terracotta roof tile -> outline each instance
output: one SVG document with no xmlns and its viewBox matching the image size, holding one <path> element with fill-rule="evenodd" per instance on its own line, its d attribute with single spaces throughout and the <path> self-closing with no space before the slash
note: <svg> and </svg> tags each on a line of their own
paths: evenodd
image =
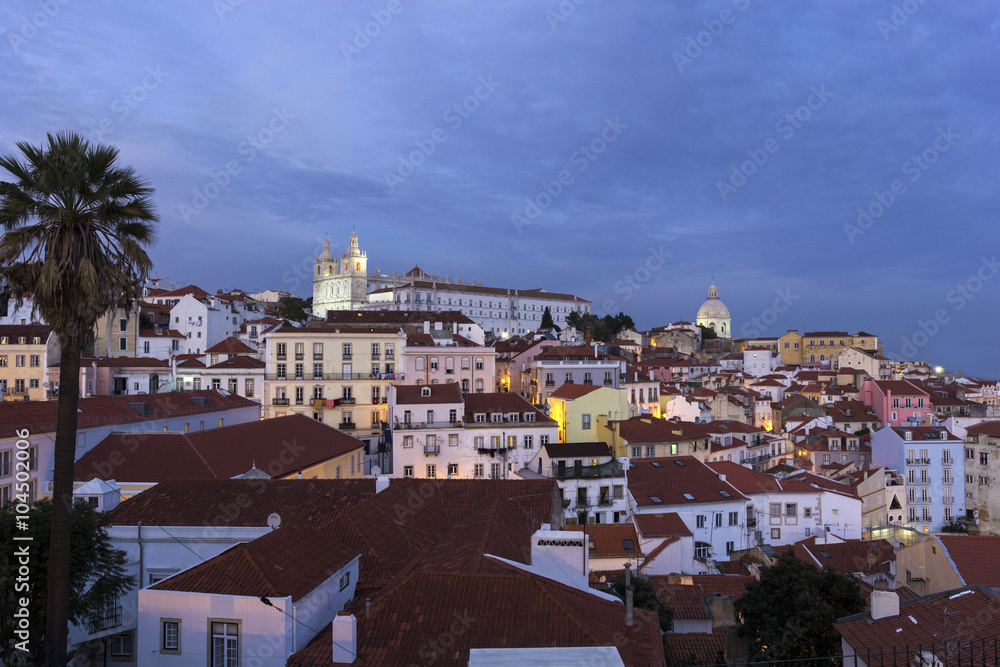
<svg viewBox="0 0 1000 667">
<path fill-rule="evenodd" d="M 601 385 L 592 385 L 569 383 L 564 383 L 548 396 L 552 398 L 568 400 L 574 400 L 580 398 L 600 389 Z"/>
<path fill-rule="evenodd" d="M 242 354 L 255 354 L 256 350 L 250 347 L 236 338 L 230 336 L 209 348 L 205 350 L 205 354 L 227 354 L 231 355 Z"/>
<path fill-rule="evenodd" d="M 370 620 L 359 608 L 358 629 L 358 659 L 354 665 L 409 665 L 418 654 L 428 664 L 468 664 L 471 648 L 523 648 L 615 645 L 626 664 L 661 665 L 664 659 L 658 621 L 652 612 L 635 610 L 636 620 L 631 639 L 626 639 L 624 609 L 620 603 L 534 575 L 507 568 L 507 574 L 478 575 L 415 573 L 372 601 Z M 328 625 L 305 649 L 289 657 L 290 667 L 303 667 L 308 664 L 330 664 L 331 633 Z M 453 640 L 446 647 L 439 639 L 446 631 Z M 456 618 L 463 629 L 455 632 Z"/>
<path fill-rule="evenodd" d="M 714 628 L 711 633 L 670 633 L 663 636 L 668 667 L 677 667 L 688 664 L 711 665 L 716 664 L 719 652 L 723 651 L 726 631 L 725 627 Z M 690 662 L 693 657 L 694 662 Z"/>
<path fill-rule="evenodd" d="M 265 362 L 254 357 L 244 355 L 230 356 L 227 360 L 222 361 L 207 367 L 211 369 L 242 369 L 261 370 L 265 368 L 266 364 Z"/>
<path fill-rule="evenodd" d="M 685 455 L 685 457 L 631 459 L 632 468 L 628 471 L 629 481 L 629 491 L 639 507 L 653 507 L 733 500 L 746 500 L 745 496 L 726 481 L 722 481 L 717 473 L 699 459 Z"/>
<path fill-rule="evenodd" d="M 953 562 L 958 573 L 966 585 L 982 585 L 1000 587 L 1000 570 L 997 566 L 997 554 L 1000 554 L 1000 536 L 941 534 L 936 537 L 947 551 L 949 558 Z"/>
<path fill-rule="evenodd" d="M 140 521 L 146 526 L 267 526 L 267 517 L 276 512 L 285 523 L 301 521 L 316 526 L 322 525 L 338 514 L 346 511 L 375 495 L 375 478 L 357 479 L 288 479 L 166 480 L 143 492 L 124 501 L 109 514 L 110 525 L 135 525 Z"/>
<path fill-rule="evenodd" d="M 703 620 L 712 618 L 703 598 L 700 589 L 695 585 L 669 583 L 669 577 L 662 575 L 652 575 L 648 577 L 657 595 L 673 610 L 675 619 L 690 619 Z"/>
<path fill-rule="evenodd" d="M 287 524 L 248 543 L 241 543 L 206 561 L 150 586 L 154 590 L 182 591 L 210 594 L 259 597 L 280 597 L 291 596 L 294 603 L 360 555 L 316 529 L 301 523 Z"/>
<path fill-rule="evenodd" d="M 281 477 L 364 448 L 364 442 L 301 414 L 287 416 L 188 433 L 148 432 L 114 432 L 80 458 L 75 464 L 74 477 L 76 481 L 88 481 L 96 477 L 124 482 L 158 482 L 168 479 L 227 479 L 247 472 L 259 462 L 258 468 L 272 477 Z"/>
<path fill-rule="evenodd" d="M 606 524 L 592 524 L 572 526 L 564 526 L 563 530 L 570 531 L 583 531 L 587 536 L 590 544 L 589 553 L 590 558 L 639 558 L 643 557 L 634 525 L 630 523 L 608 523 Z"/>
<path fill-rule="evenodd" d="M 453 403 L 462 403 L 462 398 L 460 387 L 457 383 L 447 383 L 432 385 L 395 385 L 395 402 L 399 405 L 411 405 Z M 429 396 L 422 396 L 426 392 Z"/>
</svg>

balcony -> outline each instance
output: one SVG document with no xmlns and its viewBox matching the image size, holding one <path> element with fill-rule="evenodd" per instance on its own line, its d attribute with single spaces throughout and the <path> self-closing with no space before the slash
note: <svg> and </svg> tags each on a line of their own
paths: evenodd
<svg viewBox="0 0 1000 667">
<path fill-rule="evenodd" d="M 395 422 L 393 426 L 394 430 L 409 430 L 432 429 L 463 428 L 463 421 L 433 421 L 429 422 L 425 421 L 420 422 L 414 421 L 404 421 L 402 422 Z"/>
<path fill-rule="evenodd" d="M 590 379 L 584 379 L 583 382 L 584 385 L 592 385 L 593 383 L 594 382 Z"/>
<path fill-rule="evenodd" d="M 300 361 L 304 360 L 304 353 L 295 353 L 295 359 L 296 361 Z"/>
<path fill-rule="evenodd" d="M 347 352 L 343 353 L 342 358 L 343 360 L 348 361 L 352 359 L 352 355 L 350 352 Z"/>
<path fill-rule="evenodd" d="M 930 465 L 930 458 L 917 458 L 911 459 L 907 458 L 905 463 L 908 465 Z"/>
<path fill-rule="evenodd" d="M 313 360 L 316 361 L 322 361 L 323 359 L 323 354 L 321 353 L 318 354 L 314 353 L 313 356 Z"/>
<path fill-rule="evenodd" d="M 88 631 L 92 634 L 117 627 L 122 626 L 122 606 L 118 606 L 106 610 L 102 613 L 95 614 L 88 619 L 87 623 Z"/>
<path fill-rule="evenodd" d="M 440 454 L 440 445 L 436 444 L 428 445 L 425 444 L 423 448 L 425 455 L 435 455 Z"/>
<path fill-rule="evenodd" d="M 340 404 L 343 405 L 355 405 L 355 399 L 352 397 L 342 397 L 340 400 Z"/>
<path fill-rule="evenodd" d="M 373 351 L 371 357 L 372 360 L 375 361 L 380 360 L 381 356 L 379 352 L 377 351 Z"/>
<path fill-rule="evenodd" d="M 278 353 L 277 355 L 276 353 L 276 359 L 279 360 L 286 360 L 287 358 L 287 354 L 282 353 Z"/>
<path fill-rule="evenodd" d="M 616 477 L 623 477 L 623 471 L 621 465 L 617 459 L 612 459 L 611 461 L 593 466 L 559 466 L 556 464 L 552 464 L 552 477 L 558 480 L 575 479 L 590 479 Z"/>
<path fill-rule="evenodd" d="M 326 406 L 326 400 L 321 398 L 313 398 L 313 408 L 316 410 L 323 410 Z"/>
<path fill-rule="evenodd" d="M 342 422 L 338 425 L 338 429 L 344 431 L 348 431 L 348 430 L 352 431 L 356 429 L 356 424 L 353 422 Z"/>
<path fill-rule="evenodd" d="M 555 387 L 555 382 L 553 381 L 546 381 L 545 384 L 546 387 Z"/>
<path fill-rule="evenodd" d="M 286 397 L 277 397 L 272 399 L 272 405 L 277 406 L 288 406 L 290 403 L 290 399 Z"/>
<path fill-rule="evenodd" d="M 454 374 L 456 370 L 452 369 L 446 369 L 445 372 L 445 374 Z"/>
<path fill-rule="evenodd" d="M 403 381 L 405 377 L 403 373 L 326 373 L 320 374 L 310 373 L 309 377 L 313 380 L 338 381 L 346 381 L 355 380 L 359 381 L 370 380 Z M 286 381 L 290 377 L 287 373 L 283 374 L 279 373 L 267 373 L 264 380 L 273 381 Z M 304 374 L 297 374 L 294 379 L 299 380 L 304 380 Z"/>
<path fill-rule="evenodd" d="M 604 386 L 613 386 L 613 380 L 611 379 L 605 379 L 603 382 Z"/>
</svg>

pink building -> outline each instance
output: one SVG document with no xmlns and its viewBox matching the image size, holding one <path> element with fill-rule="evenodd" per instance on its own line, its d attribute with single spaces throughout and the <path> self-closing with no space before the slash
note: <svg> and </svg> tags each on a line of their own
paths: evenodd
<svg viewBox="0 0 1000 667">
<path fill-rule="evenodd" d="M 867 380 L 862 384 L 861 400 L 875 411 L 883 425 L 895 427 L 919 425 L 924 425 L 929 414 L 934 413 L 929 394 L 911 382 L 904 380 Z"/>
<path fill-rule="evenodd" d="M 474 393 L 491 393 L 496 391 L 496 349 L 483 346 L 451 330 L 425 326 L 425 333 L 408 334 L 403 354 L 404 372 L 408 382 L 420 385 L 426 385 L 454 383 L 459 385 L 463 394 Z"/>
</svg>

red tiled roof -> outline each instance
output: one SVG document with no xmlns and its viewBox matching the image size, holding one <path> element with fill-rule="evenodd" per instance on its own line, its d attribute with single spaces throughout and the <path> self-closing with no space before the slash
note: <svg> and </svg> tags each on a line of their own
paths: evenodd
<svg viewBox="0 0 1000 667">
<path fill-rule="evenodd" d="M 639 507 L 656 507 L 731 500 L 746 500 L 745 496 L 732 485 L 720 479 L 718 474 L 699 459 L 689 456 L 680 457 L 631 459 L 632 468 L 628 471 L 629 481 L 629 491 Z"/>
<path fill-rule="evenodd" d="M 534 415 L 534 422 L 548 426 L 556 422 L 518 394 L 505 392 L 496 392 L 494 393 L 474 393 L 465 395 L 465 417 L 468 423 L 472 423 L 475 414 L 516 413 L 529 413 Z"/>
<path fill-rule="evenodd" d="M 462 403 L 462 397 L 458 383 L 446 383 L 433 385 L 395 385 L 395 400 L 397 405 L 409 405 L 455 403 Z M 427 394 L 429 389 L 429 396 L 422 396 L 423 392 Z"/>
<path fill-rule="evenodd" d="M 904 380 L 868 380 L 884 394 L 892 393 L 896 396 L 929 396 L 926 391 L 910 381 Z"/>
<path fill-rule="evenodd" d="M 659 624 L 654 613 L 636 609 L 631 639 L 627 639 L 623 604 L 586 591 L 575 589 L 545 578 L 508 567 L 503 574 L 485 575 L 414 573 L 371 602 L 371 619 L 366 618 L 362 607 L 357 607 L 358 658 L 354 665 L 409 665 L 418 655 L 426 664 L 467 664 L 471 648 L 528 648 L 615 645 L 625 664 L 662 665 L 664 660 Z M 303 667 L 308 664 L 329 664 L 331 651 L 331 631 L 328 625 L 303 649 L 289 658 L 288 666 Z M 444 632 L 450 638 L 446 647 L 440 639 Z"/>
<path fill-rule="evenodd" d="M 0 336 L 8 336 L 12 344 L 16 344 L 19 337 L 25 337 L 27 340 L 26 344 L 31 344 L 31 340 L 36 336 L 41 338 L 41 345 L 46 344 L 49 335 L 52 331 L 52 326 L 41 324 L 6 324 L 0 326 Z"/>
<path fill-rule="evenodd" d="M 723 651 L 726 631 L 726 627 L 717 627 L 710 633 L 670 633 L 663 635 L 667 662 L 668 667 L 679 667 L 687 664 L 710 665 L 716 664 L 719 653 Z"/>
<path fill-rule="evenodd" d="M 690 530 L 676 512 L 667 513 L 639 513 L 633 514 L 634 520 L 643 538 L 654 538 L 692 535 Z"/>
<path fill-rule="evenodd" d="M 74 480 L 88 481 L 96 477 L 124 482 L 153 483 L 169 479 L 225 479 L 246 473 L 258 462 L 258 468 L 273 478 L 285 476 L 363 448 L 365 442 L 300 414 L 287 416 L 201 431 L 184 433 L 130 432 L 114 432 L 80 458 L 75 464 Z"/>
<path fill-rule="evenodd" d="M 346 547 L 322 532 L 303 523 L 287 524 L 248 543 L 238 544 L 216 556 L 151 586 L 153 590 L 181 591 L 208 594 L 261 597 L 290 597 L 296 602 L 359 556 L 358 552 Z"/>
<path fill-rule="evenodd" d="M 165 359 L 159 359 L 147 357 L 108 357 L 86 358 L 81 359 L 81 366 L 84 367 L 94 364 L 98 367 L 123 368 L 161 368 L 166 369 L 170 367 L 170 361 Z M 54 363 L 49 367 L 60 367 L 60 363 Z"/>
<path fill-rule="evenodd" d="M 973 664 L 986 657 L 979 648 L 979 640 L 986 640 L 987 646 L 998 637 L 997 619 L 1000 615 L 1000 597 L 989 588 L 982 586 L 972 586 L 900 602 L 900 615 L 872 620 L 870 612 L 842 618 L 835 628 L 868 665 L 910 664 L 918 650 L 930 651 L 932 646 L 935 655 L 943 661 L 947 658 L 949 664 L 967 664 Z M 972 661 L 968 646 L 975 642 L 976 660 Z M 950 649 L 945 656 L 945 646 Z"/>
<path fill-rule="evenodd" d="M 209 293 L 199 287 L 193 285 L 189 285 L 184 287 L 170 291 L 161 292 L 150 296 L 155 296 L 155 298 L 168 298 L 181 297 L 190 293 L 196 299 L 200 301 L 206 299 L 209 295 Z"/>
<path fill-rule="evenodd" d="M 477 574 L 491 569 L 485 554 L 492 555 L 528 565 L 530 563 L 532 523 L 522 509 L 509 499 L 495 498 L 477 510 L 459 519 L 428 552 L 420 561 L 418 570 L 442 573 L 452 572 L 456 573 Z"/>
<path fill-rule="evenodd" d="M 259 406 L 254 402 L 239 396 L 224 396 L 215 390 L 194 392 L 169 392 L 155 395 L 143 394 L 120 396 L 114 399 L 107 397 L 80 398 L 78 408 L 77 428 L 87 428 L 112 424 L 123 424 L 190 414 L 191 415 L 236 408 Z M 0 437 L 11 437 L 18 428 L 28 428 L 32 434 L 56 431 L 58 401 L 33 401 L 29 402 L 0 402 Z M 150 414 L 145 418 L 125 403 L 144 403 L 150 406 Z M 204 407 L 193 401 L 191 397 L 202 397 L 207 400 Z"/>
<path fill-rule="evenodd" d="M 392 325 L 414 325 L 421 324 L 426 321 L 466 324 L 475 324 L 472 320 L 460 311 L 439 311 L 435 312 L 419 311 L 399 311 L 381 310 L 359 311 L 336 311 L 332 310 L 327 312 L 326 323 L 351 326 Z"/>
<path fill-rule="evenodd" d="M 185 335 L 176 330 L 172 329 L 152 328 L 139 328 L 139 337 L 160 338 L 185 338 Z"/>
<path fill-rule="evenodd" d="M 698 587 L 694 585 L 689 585 L 669 583 L 669 577 L 662 575 L 652 575 L 648 577 L 657 595 L 673 610 L 675 619 L 690 619 L 703 620 L 712 618 Z"/>
<path fill-rule="evenodd" d="M 1000 421 L 989 421 L 969 426 L 967 429 L 967 435 L 980 435 L 984 434 L 991 437 L 1000 437 Z"/>
<path fill-rule="evenodd" d="M 109 514 L 110 525 L 135 525 L 140 521 L 146 526 L 231 526 L 264 527 L 270 513 L 278 513 L 284 523 L 301 521 L 317 526 L 375 495 L 375 478 L 354 479 L 288 479 L 166 480 L 147 490 L 124 501 Z"/>
<path fill-rule="evenodd" d="M 227 354 L 231 355 L 242 354 L 255 354 L 256 350 L 250 347 L 236 338 L 231 336 L 205 350 L 205 354 Z"/>
<path fill-rule="evenodd" d="M 829 568 L 842 574 L 862 573 L 864 575 L 872 575 L 882 572 L 890 577 L 894 568 L 889 564 L 895 562 L 896 558 L 893 546 L 884 540 L 871 541 L 855 540 L 825 544 L 818 541 L 815 535 L 792 545 L 793 551 L 797 557 L 820 568 Z"/>
<path fill-rule="evenodd" d="M 539 360 L 566 359 L 576 359 L 583 360 L 592 359 L 596 361 L 612 359 L 615 358 L 606 353 L 597 351 L 593 348 L 584 346 L 553 346 L 539 353 L 534 359 Z"/>
<path fill-rule="evenodd" d="M 562 530 L 573 531 L 583 531 L 587 536 L 590 543 L 589 554 L 590 558 L 641 558 L 643 555 L 640 548 L 634 525 L 630 523 L 609 523 L 605 524 L 592 524 L 572 526 L 565 526 Z M 631 544 L 631 548 L 626 548 L 626 540 Z"/>
<path fill-rule="evenodd" d="M 569 383 L 564 383 L 548 396 L 554 398 L 568 400 L 574 400 L 587 395 L 601 388 L 599 385 L 592 385 Z"/>
<path fill-rule="evenodd" d="M 736 575 L 721 574 L 717 575 L 692 575 L 692 582 L 700 587 L 705 595 L 720 595 L 738 598 L 744 595 L 749 582 L 755 579 L 749 575 Z"/>
<path fill-rule="evenodd" d="M 265 362 L 254 357 L 244 355 L 230 356 L 227 360 L 221 361 L 208 367 L 212 369 L 264 369 L 266 365 Z"/>
<path fill-rule="evenodd" d="M 945 534 L 941 534 L 936 537 L 947 551 L 947 555 L 954 564 L 955 568 L 965 585 L 980 585 L 1000 587 L 1000 570 L 997 566 L 997 556 L 1000 552 L 1000 536 Z"/>
</svg>

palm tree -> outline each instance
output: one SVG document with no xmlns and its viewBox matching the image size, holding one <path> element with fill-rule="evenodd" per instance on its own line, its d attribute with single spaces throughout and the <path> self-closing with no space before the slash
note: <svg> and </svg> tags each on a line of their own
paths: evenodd
<svg viewBox="0 0 1000 667">
<path fill-rule="evenodd" d="M 0 157 L 0 165 L 14 176 L 14 182 L 0 182 L 0 272 L 6 292 L 18 299 L 29 292 L 40 315 L 54 330 L 61 346 L 60 386 L 54 454 L 53 493 L 45 648 L 45 663 L 65 665 L 70 589 L 70 527 L 81 352 L 92 342 L 97 319 L 122 302 L 129 308 L 141 294 L 141 283 L 151 270 L 151 262 L 143 247 L 155 239 L 151 223 L 157 220 L 151 201 L 152 189 L 129 168 L 117 167 L 118 149 L 105 145 L 92 145 L 75 133 L 60 133 L 39 147 L 18 142 L 19 156 Z"/>
</svg>

